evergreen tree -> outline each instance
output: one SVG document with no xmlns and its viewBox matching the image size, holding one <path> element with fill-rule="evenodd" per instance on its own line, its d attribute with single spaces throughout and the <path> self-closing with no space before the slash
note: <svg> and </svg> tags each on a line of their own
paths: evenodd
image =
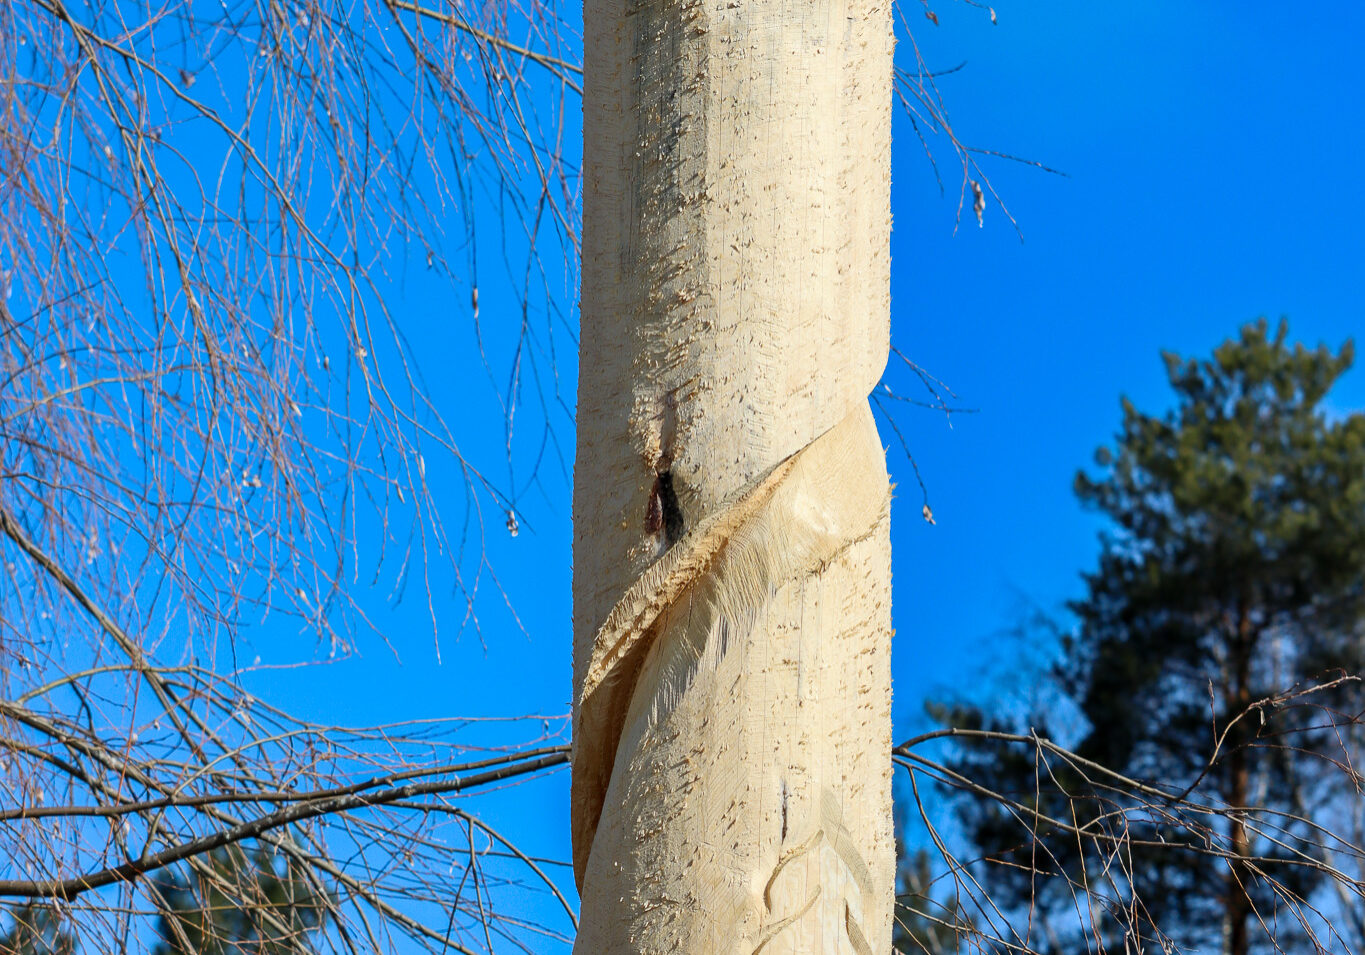
<svg viewBox="0 0 1365 955">
<path fill-rule="evenodd" d="M 933 893 L 932 856 L 925 848 L 910 851 L 901 838 L 897 839 L 897 876 L 893 931 L 893 951 L 907 955 L 952 955 L 962 950 L 960 934 L 970 929 L 955 899 L 937 899 Z"/>
<path fill-rule="evenodd" d="M 324 925 L 327 903 L 281 858 L 260 847 L 249 852 L 237 846 L 216 849 L 203 859 L 211 874 L 191 870 L 172 872 L 157 885 L 163 905 L 155 933 L 160 940 L 154 955 L 306 955 L 315 951 L 311 936 Z"/>
<path fill-rule="evenodd" d="M 28 903 L 8 910 L 9 924 L 0 937 L 0 955 L 73 955 L 76 951 L 76 941 L 74 936 L 63 924 L 59 914 L 50 904 Z"/>
<path fill-rule="evenodd" d="M 1097 475 L 1078 473 L 1074 490 L 1082 503 L 1109 518 L 1097 569 L 1084 576 L 1086 595 L 1069 606 L 1078 623 L 1064 644 L 1053 675 L 1081 718 L 1054 711 L 1031 713 L 1027 727 L 1045 738 L 1062 723 L 1077 755 L 1136 779 L 1217 807 L 1261 807 L 1204 818 L 1209 831 L 1171 821 L 1170 801 L 1119 795 L 1098 775 L 979 737 L 958 748 L 957 770 L 1026 807 L 1025 813 L 979 799 L 963 799 L 959 809 L 967 836 L 993 861 L 982 874 L 997 901 L 1031 910 L 1053 926 L 1091 924 L 1089 942 L 1075 933 L 1050 942 L 1056 951 L 1133 950 L 1128 942 L 1236 955 L 1275 950 L 1310 951 L 1311 913 L 1301 921 L 1284 899 L 1311 897 L 1319 876 L 1310 864 L 1328 851 L 1304 820 L 1332 820 L 1358 796 L 1338 768 L 1359 756 L 1360 684 L 1351 680 L 1305 693 L 1340 676 L 1361 674 L 1365 631 L 1365 414 L 1330 414 L 1323 398 L 1353 361 L 1350 341 L 1336 351 L 1289 346 L 1283 321 L 1273 335 L 1260 320 L 1201 361 L 1163 355 L 1177 403 L 1165 415 L 1146 415 L 1125 399 L 1116 447 L 1096 452 Z M 1106 858 L 1084 839 L 1032 821 L 1028 809 L 1092 833 L 1125 835 L 1127 848 Z M 939 717 L 964 728 L 1028 731 L 974 708 L 939 709 Z M 1102 885 L 1114 903 L 1108 910 L 1092 896 Z"/>
</svg>

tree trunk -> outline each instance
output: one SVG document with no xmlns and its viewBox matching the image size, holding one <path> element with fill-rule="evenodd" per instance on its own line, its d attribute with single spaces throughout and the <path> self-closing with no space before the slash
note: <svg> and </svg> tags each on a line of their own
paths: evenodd
<svg viewBox="0 0 1365 955">
<path fill-rule="evenodd" d="M 1241 815 L 1249 801 L 1250 781 L 1248 750 L 1251 740 L 1244 726 L 1229 737 L 1227 802 L 1234 811 L 1229 822 L 1230 859 L 1225 894 L 1226 955 L 1249 955 L 1249 920 L 1253 914 L 1248 892 L 1253 875 L 1245 861 L 1251 854 L 1249 834 Z M 1233 642 L 1233 677 L 1225 705 L 1227 719 L 1234 720 L 1244 713 L 1251 702 L 1251 669 L 1256 643 L 1249 614 L 1244 603 L 1239 609 L 1237 630 Z"/>
<path fill-rule="evenodd" d="M 889 149 L 893 42 L 889 1 L 587 0 L 585 7 L 585 202 L 581 354 L 574 506 L 574 865 L 582 897 L 578 953 L 879 953 L 889 950 L 894 871 L 890 781 L 889 491 L 882 449 L 866 398 L 887 360 L 889 305 Z"/>
</svg>

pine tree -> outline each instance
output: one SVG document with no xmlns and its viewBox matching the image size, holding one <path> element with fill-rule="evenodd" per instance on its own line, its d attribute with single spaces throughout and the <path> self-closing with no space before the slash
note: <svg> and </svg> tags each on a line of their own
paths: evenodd
<svg viewBox="0 0 1365 955">
<path fill-rule="evenodd" d="M 959 938 L 971 930 L 956 898 L 939 899 L 935 896 L 931 854 L 924 848 L 910 850 L 902 839 L 897 839 L 897 877 L 893 932 L 893 951 L 907 955 L 953 955 L 963 949 Z"/>
<path fill-rule="evenodd" d="M 9 925 L 0 936 L 0 955 L 74 955 L 76 948 L 75 936 L 62 922 L 60 915 L 52 906 L 38 903 L 28 903 L 9 910 Z"/>
<path fill-rule="evenodd" d="M 1312 864 L 1330 850 L 1304 820 L 1333 820 L 1359 793 L 1338 784 L 1340 765 L 1359 756 L 1360 684 L 1365 649 L 1365 414 L 1332 413 L 1323 401 L 1353 361 L 1351 342 L 1336 351 L 1288 346 L 1285 322 L 1271 335 L 1264 320 L 1247 326 L 1204 361 L 1163 355 L 1177 402 L 1165 415 L 1146 415 L 1125 398 L 1117 446 L 1096 452 L 1097 475 L 1078 473 L 1074 493 L 1109 520 L 1097 569 L 1084 576 L 1086 595 L 1069 606 L 1078 623 L 1064 643 L 1054 676 L 1081 719 L 1057 711 L 1032 713 L 1025 729 L 971 707 L 939 711 L 947 721 L 966 728 L 1050 732 L 1060 727 L 1078 755 L 1131 777 L 1218 807 L 1262 807 L 1210 817 L 1209 832 L 1170 823 L 1160 799 L 1143 814 L 1092 775 L 978 738 L 959 749 L 958 770 L 1028 809 L 963 799 L 959 809 L 968 837 L 997 864 L 984 869 L 986 883 L 1005 904 L 1029 905 L 1055 925 L 1096 925 L 1118 952 L 1135 936 L 1191 950 L 1239 955 L 1275 949 L 1307 951 L 1312 914 L 1300 921 L 1285 900 L 1311 897 L 1321 876 Z M 1057 827 L 1020 822 L 1033 810 L 1091 832 L 1124 830 L 1126 852 L 1106 859 Z M 1113 899 L 1140 898 L 1144 906 L 1121 912 L 1076 900 L 1103 884 Z M 1059 951 L 1088 944 L 1074 936 Z"/>
<path fill-rule="evenodd" d="M 204 859 L 210 873 L 192 871 L 171 873 L 158 887 L 163 903 L 156 930 L 160 942 L 154 950 L 155 955 L 306 955 L 315 951 L 311 937 L 325 922 L 326 902 L 277 856 L 263 849 L 248 851 L 235 846 L 214 850 Z"/>
</svg>

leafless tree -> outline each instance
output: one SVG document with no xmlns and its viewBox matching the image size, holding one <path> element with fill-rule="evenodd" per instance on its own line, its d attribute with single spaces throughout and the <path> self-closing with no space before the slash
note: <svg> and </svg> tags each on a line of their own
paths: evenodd
<svg viewBox="0 0 1365 955">
<path fill-rule="evenodd" d="M 578 175 L 567 112 L 578 108 L 581 42 L 552 3 L 248 0 L 165 4 L 0 0 L 0 770 L 0 898 L 75 934 L 84 951 L 139 950 L 165 901 L 161 872 L 189 870 L 227 901 L 272 917 L 251 877 L 210 864 L 214 850 L 243 843 L 268 847 L 328 910 L 308 945 L 357 953 L 392 949 L 402 938 L 433 951 L 533 950 L 560 933 L 504 902 L 538 886 L 574 925 L 574 906 L 548 868 L 482 819 L 471 799 L 567 762 L 564 721 L 508 721 L 498 746 L 468 744 L 462 720 L 357 728 L 311 724 L 245 692 L 236 634 L 247 621 L 286 621 L 331 655 L 384 635 L 365 611 L 369 589 L 415 587 L 427 596 L 453 585 L 471 620 L 479 588 L 499 587 L 481 540 L 518 527 L 517 487 L 462 450 L 462 434 L 432 401 L 393 289 L 405 279 L 443 282 L 458 318 L 480 334 L 478 249 L 494 248 L 514 305 L 497 320 L 516 342 L 502 402 L 509 452 L 518 404 L 538 402 L 545 431 L 570 417 L 557 380 L 556 341 L 573 331 L 557 305 L 576 270 Z M 928 66 L 916 49 L 897 86 L 928 148 L 938 136 L 961 165 L 959 204 L 981 218 L 990 188 L 975 151 L 953 135 Z M 1224 808 L 1137 790 L 1092 768 L 1128 812 L 1170 812 L 1192 826 Z M 1332 844 L 1343 892 L 1359 892 L 1359 817 L 1354 837 Z M 463 477 L 463 505 L 435 492 L 426 471 L 438 459 Z M 990 902 L 981 898 L 970 929 L 1014 951 L 1028 945 L 984 916 Z M 924 773 L 974 792 L 908 743 L 896 757 Z M 1113 830 L 1072 834 L 1119 860 L 1124 836 Z M 1068 755 L 1042 739 L 999 740 L 1037 748 L 1040 766 Z M 951 862 L 958 887 L 971 896 L 970 867 Z M 274 939 L 298 930 L 275 918 Z"/>
<path fill-rule="evenodd" d="M 1263 713 L 1300 711 L 1308 717 L 1300 730 L 1261 737 L 1256 746 L 1296 750 L 1296 736 L 1326 729 L 1336 735 L 1339 746 L 1325 757 L 1317 794 L 1292 806 L 1226 805 L 1203 777 L 1183 785 L 1126 777 L 1039 734 L 948 728 L 925 733 L 896 746 L 893 758 L 905 771 L 913 805 L 940 863 L 937 885 L 916 897 L 909 910 L 926 924 L 956 933 L 955 951 L 1009 953 L 1186 951 L 1175 931 L 1148 908 L 1149 893 L 1180 890 L 1140 867 L 1160 867 L 1162 855 L 1200 854 L 1222 861 L 1228 870 L 1248 873 L 1242 887 L 1252 909 L 1252 941 L 1257 951 L 1322 955 L 1365 951 L 1360 912 L 1365 911 L 1365 848 L 1355 814 L 1338 812 L 1340 806 L 1358 805 L 1365 779 L 1361 772 L 1363 713 L 1334 705 L 1331 692 L 1359 683 L 1359 676 L 1347 675 L 1259 700 L 1212 734 L 1207 766 L 1227 757 L 1223 744 L 1233 725 L 1262 719 Z M 1032 791 L 1003 792 L 987 788 L 934 746 L 965 739 L 983 754 L 1014 749 L 1029 753 L 1035 767 Z M 964 856 L 939 799 L 944 796 L 991 808 L 1013 826 L 1012 846 L 985 858 Z M 1011 905 L 988 890 L 982 875 L 989 866 L 1010 870 L 1027 889 L 1023 903 Z M 1233 821 L 1245 828 L 1261 851 L 1249 858 L 1236 850 Z M 1054 903 L 1059 894 L 1071 901 L 1065 908 Z"/>
<path fill-rule="evenodd" d="M 515 490 L 490 479 L 430 401 L 392 290 L 408 271 L 441 279 L 460 319 L 479 327 L 476 239 L 499 242 L 522 267 L 516 335 L 523 354 L 508 391 L 507 428 L 524 389 L 551 405 L 557 399 L 552 335 L 546 243 L 572 268 L 576 178 L 564 146 L 564 111 L 577 97 L 576 36 L 552 5 L 277 2 L 144 5 L 17 0 L 0 4 L 0 599 L 0 728 L 6 797 L 0 817 L 0 896 L 49 902 L 89 952 L 146 944 L 146 914 L 160 908 L 158 874 L 188 864 L 226 899 L 251 904 L 253 881 L 206 864 L 212 849 L 248 839 L 282 857 L 331 909 L 318 943 L 361 952 L 389 948 L 397 931 L 434 950 L 488 948 L 500 936 L 532 948 L 538 929 L 492 903 L 498 883 L 532 880 L 559 894 L 541 867 L 473 813 L 464 797 L 564 762 L 563 724 L 512 724 L 492 752 L 462 743 L 461 722 L 351 729 L 307 724 L 244 691 L 236 634 L 246 621 L 290 622 L 326 654 L 342 654 L 373 627 L 359 598 L 373 582 L 434 592 L 453 586 L 471 615 L 479 587 L 498 586 L 479 535 L 517 524 Z M 449 487 L 436 494 L 425 473 L 438 458 L 462 475 L 466 506 L 451 530 Z M 506 217 L 488 225 L 476 218 L 501 203 Z"/>
</svg>

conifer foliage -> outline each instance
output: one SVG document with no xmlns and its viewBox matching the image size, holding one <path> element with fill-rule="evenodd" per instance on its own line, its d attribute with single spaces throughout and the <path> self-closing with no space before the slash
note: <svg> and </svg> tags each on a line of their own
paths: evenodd
<svg viewBox="0 0 1365 955">
<path fill-rule="evenodd" d="M 1053 671 L 1061 703 L 1011 721 L 972 707 L 943 708 L 943 719 L 975 733 L 958 746 L 955 769 L 1003 799 L 962 798 L 958 806 L 965 833 L 985 860 L 979 874 L 997 901 L 1026 911 L 1040 951 L 1173 949 L 1243 955 L 1265 952 L 1358 951 L 1362 899 L 1349 897 L 1330 871 L 1359 866 L 1361 720 L 1365 643 L 1365 413 L 1340 413 L 1327 402 L 1328 391 L 1353 362 L 1351 342 L 1336 350 L 1289 345 L 1284 321 L 1272 332 L 1264 320 L 1248 325 L 1205 360 L 1163 355 L 1176 402 L 1165 414 L 1146 414 L 1125 398 L 1115 446 L 1097 451 L 1094 471 L 1078 473 L 1073 489 L 1082 503 L 1108 518 L 1097 568 L 1084 575 L 1085 596 L 1069 605 L 1075 620 Z M 1043 745 L 1000 745 L 1011 732 L 1015 743 L 1048 737 L 1074 742 L 1064 760 Z"/>
<path fill-rule="evenodd" d="M 76 939 L 69 925 L 51 904 L 31 902 L 9 909 L 6 914 L 8 924 L 0 932 L 0 955 L 75 955 L 77 948 Z"/>
<path fill-rule="evenodd" d="M 291 870 L 285 859 L 260 848 L 249 851 L 234 845 L 211 851 L 203 861 L 212 870 L 208 877 L 192 868 L 160 879 L 158 888 L 163 907 L 155 930 L 160 940 L 153 955 L 309 955 L 314 952 L 313 937 L 323 925 L 328 908 L 327 900 L 319 898 L 307 881 Z M 230 894 L 223 891 L 223 885 L 236 885 L 239 891 Z"/>
</svg>

